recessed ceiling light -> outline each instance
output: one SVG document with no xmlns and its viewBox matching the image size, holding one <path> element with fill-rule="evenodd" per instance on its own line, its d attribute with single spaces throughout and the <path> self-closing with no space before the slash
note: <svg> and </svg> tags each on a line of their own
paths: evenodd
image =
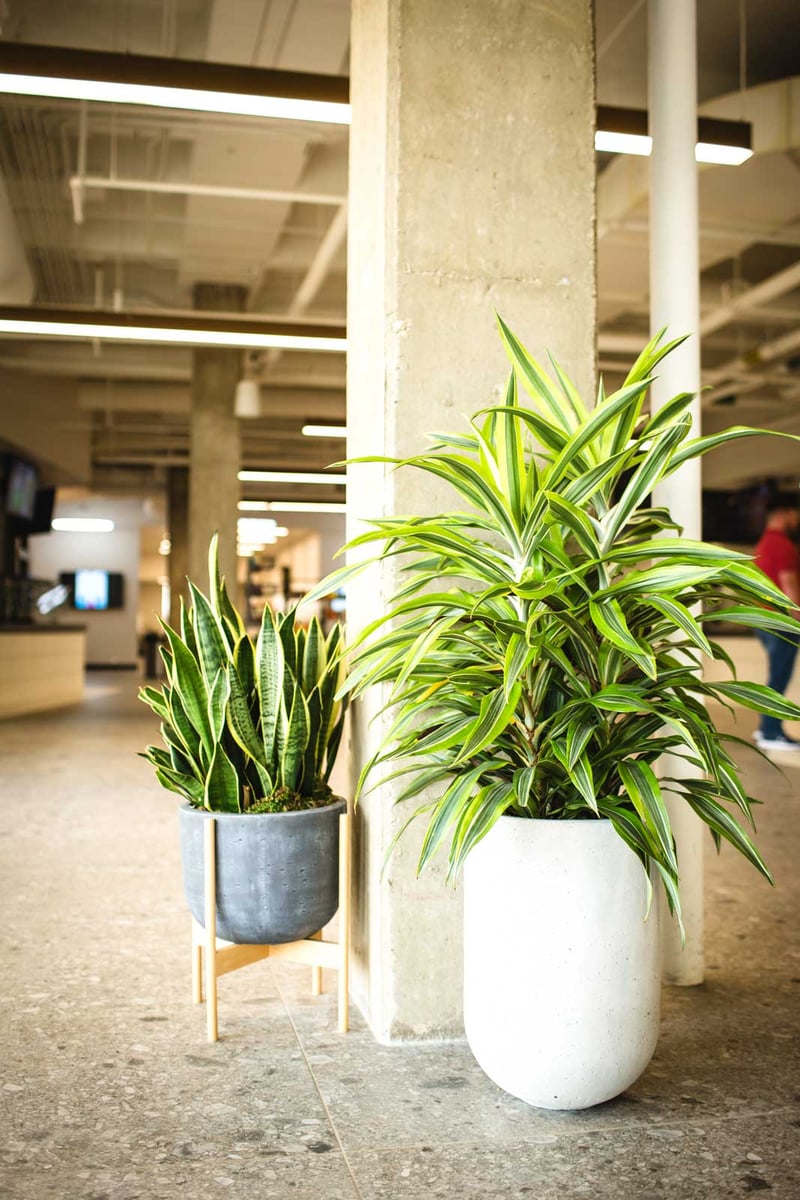
<svg viewBox="0 0 800 1200">
<path fill-rule="evenodd" d="M 319 484 L 345 486 L 347 481 L 346 475 L 317 472 L 296 472 L 274 471 L 241 470 L 238 474 L 238 479 L 243 482 L 265 482 L 291 484 Z"/>
<path fill-rule="evenodd" d="M 320 503 L 297 501 L 274 501 L 269 503 L 270 509 L 275 512 L 298 513 L 343 513 L 347 511 L 347 505 L 342 502 Z"/>
<path fill-rule="evenodd" d="M 114 528 L 114 522 L 108 519 L 92 518 L 64 517 L 66 518 L 55 518 L 52 522 L 52 529 L 59 532 L 75 532 L 92 533 L 111 532 Z"/>
<path fill-rule="evenodd" d="M 720 144 L 698 142 L 695 147 L 695 158 L 697 162 L 709 164 L 724 165 L 740 165 L 752 157 L 753 151 L 749 148 Z"/>
<path fill-rule="evenodd" d="M 343 502 L 316 502 L 294 501 L 265 501 L 243 500 L 238 502 L 239 511 L 256 511 L 265 512 L 269 511 L 295 513 L 345 513 L 347 505 Z"/>
<path fill-rule="evenodd" d="M 347 347 L 346 338 L 337 336 L 314 336 L 268 332 L 263 333 L 232 329 L 205 329 L 172 327 L 168 325 L 144 325 L 83 322 L 79 320 L 46 321 L 31 319 L 11 319 L 0 316 L 0 334 L 23 337 L 69 338 L 94 341 L 99 340 L 257 349 L 303 350 L 344 353 Z"/>
<path fill-rule="evenodd" d="M 131 83 L 118 83 L 106 80 L 90 80 L 10 74 L 0 74 L 0 90 L 6 94 L 27 95 L 84 101 L 126 104 L 252 117 L 345 125 L 351 124 L 351 106 L 347 104 L 274 96 L 254 96 L 186 88 L 153 86 Z"/>
<path fill-rule="evenodd" d="M 307 424 L 302 427 L 302 435 L 311 437 L 334 438 L 340 438 L 345 439 L 347 436 L 347 426 L 315 424 Z"/>
</svg>

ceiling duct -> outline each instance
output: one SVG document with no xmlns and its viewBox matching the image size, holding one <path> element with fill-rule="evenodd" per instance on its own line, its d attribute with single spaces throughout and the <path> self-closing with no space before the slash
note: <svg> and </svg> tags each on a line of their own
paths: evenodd
<svg viewBox="0 0 800 1200">
<path fill-rule="evenodd" d="M 34 293 L 34 279 L 25 255 L 4 181 L 0 175 L 0 304 L 27 304 L 32 301 Z"/>
</svg>

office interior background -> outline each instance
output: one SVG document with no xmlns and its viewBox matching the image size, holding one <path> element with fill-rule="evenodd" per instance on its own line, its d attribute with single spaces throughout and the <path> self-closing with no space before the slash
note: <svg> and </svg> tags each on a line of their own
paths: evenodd
<svg viewBox="0 0 800 1200">
<path fill-rule="evenodd" d="M 346 535 L 347 490 L 338 463 L 350 448 L 367 453 L 387 423 L 382 392 L 348 405 L 344 338 L 354 339 L 370 304 L 392 326 L 377 268 L 348 281 L 348 219 L 361 221 L 373 181 L 351 173 L 346 124 L 0 92 L 0 451 L 4 465 L 2 534 L 3 620 L 85 626 L 94 716 L 108 703 L 105 729 L 131 757 L 139 744 L 117 712 L 113 677 L 138 682 L 161 615 L 172 613 L 187 570 L 202 582 L 200 536 L 191 550 L 191 503 L 201 505 L 203 537 L 224 515 L 239 591 L 253 621 L 265 600 L 284 608 L 325 575 Z M 163 1155 L 164 1196 L 187 1184 L 199 1194 L 395 1196 L 410 1178 L 419 1195 L 619 1195 L 605 1163 L 616 1155 L 626 1198 L 732 1195 L 765 1187 L 790 1200 L 798 1179 L 788 1096 L 792 1058 L 781 1041 L 747 1074 L 723 1077 L 705 1092 L 691 1066 L 728 1018 L 737 1045 L 776 1026 L 787 1036 L 796 950 L 783 957 L 778 926 L 796 917 L 796 892 L 750 901 L 750 878 L 727 885 L 712 873 L 709 889 L 718 905 L 747 906 L 765 958 L 738 964 L 733 988 L 744 1015 L 725 1014 L 725 993 L 700 995 L 698 1019 L 684 997 L 670 1001 L 668 1046 L 643 1091 L 640 1111 L 653 1119 L 658 1154 L 624 1107 L 583 1126 L 539 1123 L 489 1092 L 464 1063 L 449 1009 L 429 1049 L 374 1059 L 370 1029 L 357 1025 L 352 1050 L 330 1049 L 330 1008 L 311 1009 L 292 976 L 277 974 L 295 1039 L 285 1055 L 302 1057 L 315 1086 L 294 1103 L 291 1129 L 268 1109 L 266 1142 L 281 1160 L 256 1162 L 258 1120 L 244 1089 L 260 1093 L 261 1033 L 244 1019 L 262 997 L 259 982 L 236 982 L 229 1018 L 237 1059 L 216 1132 L 206 1126 L 197 1074 L 215 1062 L 202 1046 L 193 1062 L 165 1038 L 157 1043 L 172 1082 L 150 1071 L 120 1007 L 119 1026 L 131 1047 L 123 1088 L 164 1089 L 183 1104 L 185 1118 L 144 1113 L 142 1146 L 129 1145 L 124 1096 L 107 1126 L 95 1100 L 115 1029 L 87 1021 L 73 1067 L 90 1051 L 92 1099 L 78 1098 L 77 1110 L 119 1142 L 116 1153 L 56 1145 L 48 1184 L 26 1133 L 10 1150 L 19 1196 L 160 1194 L 152 1154 Z M 738 165 L 698 164 L 700 323 L 690 334 L 700 344 L 703 433 L 742 423 L 800 435 L 800 12 L 795 0 L 697 0 L 697 113 L 706 120 L 747 126 L 753 155 Z M 147 56 L 168 63 L 188 88 L 216 87 L 218 65 L 328 76 L 328 99 L 351 75 L 351 22 L 383 15 L 423 27 L 440 2 L 317 0 L 0 0 L 0 74 L 35 49 L 53 76 L 69 76 L 84 53 Z M 597 255 L 591 345 L 575 319 L 577 375 L 603 374 L 608 390 L 618 386 L 650 333 L 648 158 L 598 148 L 587 196 L 597 227 L 580 233 L 579 260 Z M 738 442 L 703 463 L 703 526 L 707 538 L 748 549 L 757 541 L 768 492 L 798 490 L 800 454 L 789 440 Z M 413 369 L 432 367 L 458 322 L 496 350 L 489 376 L 503 376 L 502 347 L 490 329 L 504 260 L 547 258 L 541 281 L 533 269 L 507 286 L 557 296 L 561 280 L 534 220 L 519 220 L 460 311 L 449 290 L 461 286 L 458 263 L 436 267 L 437 287 L 416 316 L 431 346 Z M 648 105 L 648 5 L 642 0 L 597 0 L 593 12 L 597 126 L 613 118 L 636 127 Z M 207 361 L 179 332 L 216 325 L 241 336 L 226 358 L 224 442 L 198 428 L 196 417 Z M 436 234 L 480 259 L 496 212 L 463 184 L 463 206 L 437 216 Z M 185 995 L 142 950 L 135 950 L 143 1020 L 180 1022 Z M 171 873 L 144 842 L 131 852 L 146 885 L 120 875 L 116 901 L 129 922 L 142 894 L 164 896 Z M 441 0 L 459 30 L 462 13 L 492 13 L 492 21 L 559 20 L 552 6 L 495 0 L 463 5 Z M 457 90 L 420 55 L 426 88 L 408 119 L 423 128 Z M 772 835 L 786 881 L 796 777 L 788 773 Z M 20 787 L 34 725 L 12 721 L 6 791 Z M 735 960 L 740 934 L 711 919 L 709 972 Z M 442 1105 L 448 1125 L 437 1130 L 392 1097 L 407 1088 Z M 173 343 L 110 339 L 106 330 L 116 322 L 180 330 Z M 521 159 L 531 120 L 514 107 L 524 90 L 518 63 L 506 82 L 510 132 L 519 121 Z M 66 740 L 83 727 L 60 724 L 60 709 L 36 727 L 56 739 L 43 758 L 57 766 Z M 1 711 L 12 717 L 25 690 L 15 666 L 0 676 Z M 417 411 L 397 442 L 411 452 L 442 416 Z M 539 356 L 551 346 L 522 302 L 516 330 Z M 310 347 L 245 346 L 245 334 L 309 335 Z M 484 64 L 495 61 L 489 31 L 473 65 L 474 110 L 480 108 Z M 114 522 L 108 532 L 49 531 L 50 519 Z M 54 323 L 94 319 L 101 327 L 81 337 L 55 336 Z M 79 610 L 61 593 L 38 610 L 35 603 L 61 583 L 74 597 L 80 583 L 89 597 Z M 574 165 L 567 155 L 548 162 L 555 192 Z M 416 947 L 423 977 L 440 953 L 420 935 Z M 782 958 L 772 1014 L 760 983 Z M 698 1104 L 718 1137 L 677 1118 Z M 447 411 L 449 382 L 430 372 L 429 387 Z M 329 621 L 345 614 L 348 598 L 332 595 L 322 614 Z M 424 887 L 408 910 L 431 907 L 430 925 L 443 920 Z M 754 639 L 740 639 L 749 670 L 762 669 Z M 565 262 L 576 250 L 568 213 L 562 235 Z M 372 1028 L 393 1026 L 373 996 Z M 179 901 L 169 901 L 165 929 L 179 927 Z M 446 173 L 444 152 L 429 178 L 436 186 Z M 686 1175 L 674 1155 L 680 1125 Z M 485 401 L 482 377 L 467 410 Z M 545 50 L 530 72 L 547 76 Z M 346 1090 L 360 1077 L 362 1101 Z M 45 321 L 36 333 L 15 322 Z M 565 267 L 563 293 L 576 282 Z"/>
</svg>

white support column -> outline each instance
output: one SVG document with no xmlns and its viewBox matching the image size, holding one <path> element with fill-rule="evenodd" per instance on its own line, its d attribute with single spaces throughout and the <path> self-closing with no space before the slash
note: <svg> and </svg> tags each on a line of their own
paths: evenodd
<svg viewBox="0 0 800 1200">
<path fill-rule="evenodd" d="M 667 325 L 670 338 L 687 332 L 692 336 L 657 367 L 659 377 L 651 391 L 654 412 L 677 392 L 700 392 L 698 205 L 697 169 L 694 154 L 697 127 L 696 0 L 649 0 L 649 131 L 653 139 L 650 176 L 650 296 L 652 332 Z M 662 955 L 665 982 L 690 986 L 703 981 L 703 825 L 684 802 L 677 801 L 669 806 L 677 845 L 686 946 L 682 950 L 676 926 L 665 916 L 662 922 Z M 688 538 L 701 537 L 701 477 L 699 461 L 690 462 L 655 490 L 655 503 L 668 507 Z M 664 761 L 665 774 L 687 774 L 689 768 L 679 759 Z M 700 430 L 700 402 L 698 394 L 691 411 L 698 435 Z"/>
</svg>

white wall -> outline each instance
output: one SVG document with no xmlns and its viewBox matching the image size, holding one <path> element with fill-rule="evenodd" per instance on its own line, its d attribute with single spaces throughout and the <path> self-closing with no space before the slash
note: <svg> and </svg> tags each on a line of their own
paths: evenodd
<svg viewBox="0 0 800 1200">
<path fill-rule="evenodd" d="M 103 516 L 113 520 L 116 526 L 112 532 L 95 534 L 55 532 L 30 538 L 30 574 L 37 578 L 57 580 L 60 573 L 85 568 L 97 568 L 120 573 L 124 576 L 124 608 L 102 612 L 77 612 L 72 608 L 58 610 L 57 622 L 85 624 L 87 632 L 86 663 L 102 665 L 137 665 L 137 637 L 136 622 L 139 598 L 139 548 L 143 506 L 140 500 L 112 500 L 94 496 L 79 500 L 65 501 L 59 497 L 54 516 Z"/>
</svg>

